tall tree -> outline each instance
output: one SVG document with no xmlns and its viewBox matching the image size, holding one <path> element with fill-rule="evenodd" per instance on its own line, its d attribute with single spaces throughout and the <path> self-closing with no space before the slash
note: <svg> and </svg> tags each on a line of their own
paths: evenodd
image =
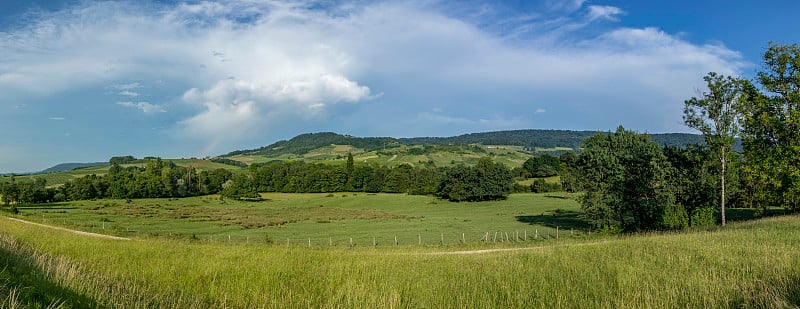
<svg viewBox="0 0 800 309">
<path fill-rule="evenodd" d="M 686 125 L 701 132 L 709 148 L 713 150 L 716 155 L 720 165 L 720 201 L 721 223 L 724 227 L 726 223 L 725 208 L 726 192 L 726 170 L 729 155 L 733 150 L 736 136 L 739 134 L 740 128 L 738 120 L 739 116 L 736 105 L 741 95 L 740 81 L 729 76 L 719 75 L 714 71 L 703 77 L 709 90 L 701 94 L 700 98 L 694 97 L 684 102 L 684 121 Z"/>
<path fill-rule="evenodd" d="M 742 135 L 748 167 L 751 173 L 748 177 L 759 181 L 759 185 L 769 191 L 759 195 L 764 199 L 796 211 L 800 209 L 800 48 L 797 44 L 783 45 L 771 43 L 764 55 L 764 65 L 762 71 L 758 73 L 757 81 L 766 92 L 762 93 L 758 87 L 749 83 L 744 84 L 745 95 L 741 106 L 743 117 L 743 130 Z"/>
</svg>

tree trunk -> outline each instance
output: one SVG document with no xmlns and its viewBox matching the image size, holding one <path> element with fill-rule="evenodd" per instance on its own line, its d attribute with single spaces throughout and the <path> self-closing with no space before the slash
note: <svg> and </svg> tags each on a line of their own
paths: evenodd
<svg viewBox="0 0 800 309">
<path fill-rule="evenodd" d="M 726 154 L 724 145 L 721 149 L 721 178 L 721 223 L 724 227 L 726 223 L 725 208 L 725 182 L 726 160 Z"/>
</svg>

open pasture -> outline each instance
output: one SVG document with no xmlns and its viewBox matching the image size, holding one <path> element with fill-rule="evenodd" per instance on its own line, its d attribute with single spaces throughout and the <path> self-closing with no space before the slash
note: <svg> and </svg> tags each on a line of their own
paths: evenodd
<svg viewBox="0 0 800 309">
<path fill-rule="evenodd" d="M 491 242 L 511 240 L 530 240 L 555 237 L 555 228 L 559 225 L 561 237 L 583 235 L 587 226 L 577 217 L 578 203 L 567 194 L 514 194 L 504 201 L 477 203 L 454 203 L 432 197 L 395 194 L 344 193 L 328 194 L 296 194 L 264 193 L 264 201 L 256 202 L 221 200 L 216 196 L 175 199 L 110 200 L 83 201 L 18 207 L 20 219 L 99 233 L 135 238 L 150 237 L 192 239 L 198 241 L 221 242 L 285 243 L 318 246 L 343 245 L 368 245 L 418 244 L 431 245 L 478 242 L 489 233 Z"/>
<path fill-rule="evenodd" d="M 336 307 L 426 308 L 435 307 L 481 308 L 791 308 L 800 304 L 800 240 L 796 235 L 800 222 L 796 215 L 730 224 L 727 228 L 708 231 L 633 236 L 598 239 L 562 239 L 525 245 L 518 250 L 451 255 L 447 252 L 466 250 L 463 246 L 338 247 L 268 246 L 252 244 L 205 243 L 164 239 L 111 240 L 91 237 L 0 218 L 0 260 L 6 267 L 0 270 L 0 289 L 4 307 L 20 306 L 111 307 L 275 308 Z M 495 245 L 487 244 L 471 249 L 492 249 Z"/>
</svg>

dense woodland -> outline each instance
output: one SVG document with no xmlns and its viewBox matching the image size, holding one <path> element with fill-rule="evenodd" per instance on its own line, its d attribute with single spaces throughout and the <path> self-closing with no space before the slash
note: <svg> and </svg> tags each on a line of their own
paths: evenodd
<svg viewBox="0 0 800 309">
<path fill-rule="evenodd" d="M 120 167 L 137 159 L 130 157 L 112 157 L 110 172 L 105 176 L 88 175 L 52 189 L 41 179 L 26 183 L 11 181 L 0 185 L 0 194 L 5 205 L 103 198 L 145 198 L 194 196 L 219 193 L 221 197 L 246 200 L 259 198 L 258 192 L 378 192 L 432 195 L 453 201 L 479 201 L 504 199 L 512 192 L 543 192 L 562 191 L 578 193 L 584 216 L 595 228 L 611 232 L 671 229 L 725 223 L 725 207 L 748 207 L 763 211 L 774 205 L 794 211 L 800 210 L 800 48 L 796 45 L 771 45 L 765 53 L 763 69 L 753 81 L 710 73 L 705 78 L 708 90 L 684 102 L 684 123 L 703 135 L 665 134 L 659 140 L 650 135 L 629 131 L 620 126 L 616 131 L 603 133 L 588 132 L 528 130 L 472 134 L 446 139 L 428 138 L 416 139 L 358 138 L 329 133 L 306 134 L 259 149 L 230 153 L 299 154 L 330 144 L 345 144 L 368 150 L 392 148 L 402 143 L 425 143 L 430 145 L 414 150 L 423 153 L 438 149 L 433 144 L 468 144 L 477 142 L 516 145 L 541 147 L 574 146 L 580 153 L 569 152 L 556 156 L 545 154 L 532 157 L 520 168 L 510 169 L 485 157 L 474 166 L 459 165 L 438 167 L 423 162 L 392 167 L 373 164 L 355 164 L 351 154 L 343 165 L 317 164 L 296 161 L 253 164 L 237 173 L 222 169 L 200 172 L 155 158 L 146 158 L 144 167 Z M 543 132 L 549 137 L 531 145 L 530 137 Z M 244 164 L 225 158 L 218 158 L 217 162 L 239 166 Z M 515 180 L 536 178 L 530 186 L 521 186 Z M 559 175 L 560 183 L 547 183 L 544 178 Z M 701 137 L 700 141 L 686 143 L 688 136 Z"/>
<path fill-rule="evenodd" d="M 408 138 L 370 137 L 363 138 L 337 134 L 330 132 L 312 133 L 299 135 L 289 140 L 280 141 L 270 145 L 256 149 L 235 151 L 222 157 L 228 157 L 238 155 L 261 155 L 272 157 L 288 154 L 301 155 L 318 148 L 333 145 L 348 145 L 367 151 L 395 148 L 401 145 L 422 145 L 430 147 L 436 145 L 476 145 L 474 144 L 521 146 L 531 149 L 542 148 L 560 148 L 579 149 L 582 141 L 599 132 L 595 131 L 545 130 L 512 130 L 494 132 L 474 133 L 451 137 L 422 137 Z M 650 136 L 658 145 L 683 146 L 693 144 L 704 143 L 702 135 L 681 133 L 668 133 L 666 134 L 654 134 Z"/>
<path fill-rule="evenodd" d="M 178 166 L 171 162 L 164 161 L 159 158 L 148 158 L 144 167 L 133 166 L 121 167 L 118 163 L 127 161 L 112 160 L 112 164 L 107 175 L 100 176 L 90 175 L 72 180 L 59 187 L 48 187 L 44 179 L 37 178 L 32 182 L 16 182 L 13 177 L 10 182 L 0 184 L 0 192 L 4 205 L 56 202 L 74 200 L 83 200 L 103 198 L 131 199 L 140 198 L 165 198 L 195 196 L 220 193 L 224 183 L 233 177 L 232 172 L 224 169 L 197 172 L 194 168 L 190 168 Z"/>
</svg>

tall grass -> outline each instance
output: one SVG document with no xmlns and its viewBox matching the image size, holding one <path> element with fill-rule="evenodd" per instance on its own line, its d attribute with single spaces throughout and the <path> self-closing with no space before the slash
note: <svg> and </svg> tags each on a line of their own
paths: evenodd
<svg viewBox="0 0 800 309">
<path fill-rule="evenodd" d="M 795 233 L 800 227 L 800 217 L 790 216 L 733 224 L 722 230 L 590 240 L 557 241 L 524 250 L 476 254 L 429 254 L 440 250 L 461 250 L 460 246 L 380 248 L 313 248 L 235 244 L 202 244 L 171 240 L 117 241 L 91 238 L 0 219 L 2 255 L 7 264 L 3 273 L 17 290 L 16 299 L 39 305 L 55 304 L 70 307 L 231 307 L 239 308 L 354 307 L 417 308 L 423 307 L 598 308 L 730 308 L 791 308 L 800 305 L 800 241 Z M 9 265 L 18 268 L 9 274 Z"/>
</svg>

